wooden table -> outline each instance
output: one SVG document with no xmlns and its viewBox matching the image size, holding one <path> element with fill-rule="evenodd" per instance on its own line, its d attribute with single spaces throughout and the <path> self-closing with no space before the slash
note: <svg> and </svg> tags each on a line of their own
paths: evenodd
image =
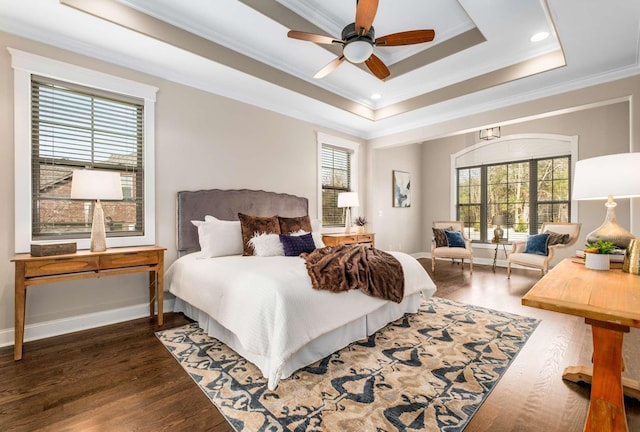
<svg viewBox="0 0 640 432">
<path fill-rule="evenodd" d="M 623 335 L 633 327 L 640 328 L 640 276 L 623 272 L 619 270 L 600 271 L 587 269 L 584 265 L 565 259 L 539 281 L 522 299 L 522 305 L 583 317 L 586 323 L 591 325 L 594 349 L 592 377 L 584 377 L 584 381 L 591 381 L 591 397 L 584 431 L 595 432 L 607 431 L 616 432 L 628 432 L 624 404 L 622 371 L 623 367 L 622 355 Z M 631 392 L 640 390 L 640 384 L 632 380 L 624 380 Z M 589 375 L 590 369 L 581 367 L 582 374 Z M 576 369 L 568 368 L 568 379 Z"/>
<path fill-rule="evenodd" d="M 149 280 L 150 317 L 155 316 L 155 301 L 157 297 L 157 325 L 163 325 L 163 300 L 164 248 L 156 246 L 140 246 L 142 247 L 110 248 L 103 252 L 93 252 L 85 250 L 70 254 L 51 256 L 35 257 L 28 254 L 18 254 L 12 260 L 15 264 L 15 333 L 14 360 L 21 360 L 24 334 L 27 286 L 78 279 L 95 278 L 141 272 L 149 272 Z"/>
<path fill-rule="evenodd" d="M 366 244 L 375 247 L 375 233 L 352 233 L 350 234 L 342 233 L 339 234 L 323 234 L 322 239 L 326 246 L 335 246 L 343 244 Z"/>
</svg>

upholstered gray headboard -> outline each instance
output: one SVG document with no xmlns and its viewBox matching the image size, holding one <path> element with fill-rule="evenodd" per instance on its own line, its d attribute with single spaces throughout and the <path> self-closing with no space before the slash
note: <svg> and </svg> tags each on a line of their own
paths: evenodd
<svg viewBox="0 0 640 432">
<path fill-rule="evenodd" d="M 177 247 L 180 254 L 196 251 L 200 249 L 197 229 L 190 221 L 195 220 L 204 220 L 205 215 L 210 215 L 222 220 L 238 220 L 237 213 L 242 213 L 255 216 L 269 216 L 278 215 L 286 217 L 295 217 L 308 215 L 308 199 L 292 195 L 258 190 L 228 190 L 212 189 L 210 190 L 188 191 L 180 191 L 177 195 Z"/>
</svg>

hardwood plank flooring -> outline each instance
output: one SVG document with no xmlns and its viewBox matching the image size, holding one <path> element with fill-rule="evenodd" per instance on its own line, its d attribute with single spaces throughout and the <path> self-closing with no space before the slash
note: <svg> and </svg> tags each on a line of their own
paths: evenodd
<svg viewBox="0 0 640 432">
<path fill-rule="evenodd" d="M 0 431 L 205 431 L 228 432 L 233 430 L 207 398 L 154 336 L 155 322 L 146 318 L 47 339 L 26 343 L 22 362 L 14 362 L 12 347 L 0 348 Z M 515 269 L 510 280 L 506 279 L 505 268 L 498 268 L 494 274 L 489 266 L 475 265 L 472 277 L 469 271 L 447 261 L 438 261 L 433 278 L 438 288 L 436 296 L 542 319 L 541 323 L 494 390 L 471 420 L 464 432 L 493 431 L 501 432 L 516 431 L 569 432 L 582 430 L 588 405 L 589 387 L 563 381 L 560 376 L 567 365 L 590 364 L 592 345 L 590 328 L 579 318 L 522 306 L 519 300 L 539 278 L 539 272 Z M 624 338 L 625 377 L 640 379 L 640 330 L 633 329 Z M 640 431 L 640 401 L 625 399 L 629 431 Z M 189 322 L 182 314 L 167 313 L 164 328 L 170 328 Z M 420 260 L 430 273 L 430 262 Z"/>
</svg>

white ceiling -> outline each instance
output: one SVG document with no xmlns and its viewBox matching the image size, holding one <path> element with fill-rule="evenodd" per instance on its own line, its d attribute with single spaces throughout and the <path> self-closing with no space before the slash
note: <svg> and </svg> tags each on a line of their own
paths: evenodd
<svg viewBox="0 0 640 432">
<path fill-rule="evenodd" d="M 381 0 L 374 24 L 376 36 L 416 29 L 435 29 L 434 42 L 404 47 L 376 47 L 374 53 L 388 65 L 392 76 L 381 82 L 364 67 L 346 62 L 320 81 L 312 76 L 339 54 L 340 48 L 287 38 L 287 30 L 294 29 L 340 38 L 343 27 L 354 21 L 356 1 L 337 0 L 0 0 L 0 30 L 5 31 L 169 79 L 368 139 L 430 125 L 482 111 L 640 73 L 639 65 L 640 1 L 625 0 L 441 0 Z M 530 35 L 545 30 L 551 36 L 538 44 L 529 41 Z M 369 97 L 375 92 L 383 96 L 376 102 Z"/>
</svg>

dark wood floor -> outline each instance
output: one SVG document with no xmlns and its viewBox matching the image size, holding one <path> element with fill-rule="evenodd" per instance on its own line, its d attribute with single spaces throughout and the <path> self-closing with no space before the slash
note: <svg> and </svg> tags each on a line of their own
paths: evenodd
<svg viewBox="0 0 640 432">
<path fill-rule="evenodd" d="M 30 431 L 39 430 L 62 431 L 233 431 L 207 398 L 154 336 L 155 325 L 149 318 L 128 322 L 43 340 L 26 343 L 23 361 L 13 362 L 12 347 L 0 349 L 0 431 Z M 528 316 L 539 317 L 542 322 L 492 393 L 474 416 L 465 431 L 529 431 L 562 432 L 581 431 L 587 410 L 589 387 L 561 381 L 561 374 L 566 365 L 589 364 L 592 350 L 590 329 L 581 319 L 560 314 L 521 306 L 520 299 L 540 276 L 535 271 L 515 270 L 510 281 L 505 278 L 505 270 L 476 265 L 473 276 L 448 262 L 439 262 L 433 277 L 438 287 L 437 296 Z M 633 329 L 625 337 L 625 376 L 640 378 L 640 331 Z M 630 431 L 640 431 L 640 402 L 627 398 L 626 408 Z M 165 314 L 165 329 L 183 324 L 188 321 L 179 314 Z"/>
</svg>

